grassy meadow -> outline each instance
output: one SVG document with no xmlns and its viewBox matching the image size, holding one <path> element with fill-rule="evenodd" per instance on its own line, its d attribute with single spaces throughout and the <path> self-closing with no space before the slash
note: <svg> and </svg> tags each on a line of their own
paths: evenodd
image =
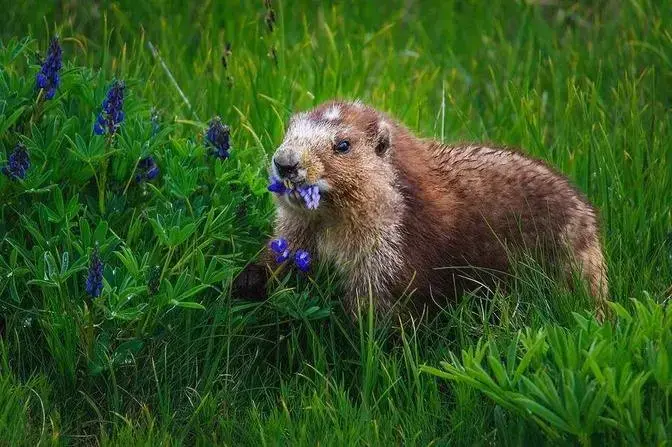
<svg viewBox="0 0 672 447">
<path fill-rule="evenodd" d="M 0 445 L 539 445 L 667 445 L 672 430 L 672 268 L 672 2 L 651 0 L 527 1 L 392 0 L 381 2 L 261 1 L 69 1 L 3 0 L 0 34 L 0 169 L 15 165 L 17 143 L 31 159 L 24 178 L 0 173 Z M 393 115 L 418 134 L 443 140 L 489 142 L 517 147 L 565 172 L 599 209 L 615 320 L 602 326 L 592 318 L 586 293 L 563 290 L 532 265 L 521 264 L 513 288 L 488 300 L 468 295 L 430 323 L 399 326 L 376 320 L 366 309 L 357 324 L 343 314 L 337 278 L 327 265 L 315 265 L 307 282 L 290 276 L 273 285 L 268 301 L 252 302 L 231 299 L 231 280 L 261 251 L 270 233 L 274 211 L 265 170 L 290 114 L 335 97 L 362 100 Z M 104 100 L 114 80 L 125 81 L 124 118 L 113 137 L 93 132 Z M 63 62 L 53 99 L 35 86 L 51 37 L 59 35 Z M 230 157 L 214 157 L 203 135 L 215 115 L 231 128 Z M 88 280 L 95 260 L 104 278 L 99 296 L 91 296 Z M 135 180 L 149 157 L 157 171 Z"/>
</svg>

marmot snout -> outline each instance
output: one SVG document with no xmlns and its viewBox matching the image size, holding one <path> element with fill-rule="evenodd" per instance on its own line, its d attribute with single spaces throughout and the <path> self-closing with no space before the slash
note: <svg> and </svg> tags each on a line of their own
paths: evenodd
<svg viewBox="0 0 672 447">
<path fill-rule="evenodd" d="M 330 102 L 291 118 L 284 140 L 273 156 L 272 173 L 291 186 L 310 185 L 319 190 L 320 202 L 316 209 L 307 209 L 297 194 L 283 194 L 277 200 L 276 235 L 286 238 L 292 248 L 306 249 L 322 262 L 331 263 L 340 272 L 347 293 L 343 306 L 356 314 L 358 300 L 372 291 L 377 312 L 389 311 L 400 294 L 411 292 L 412 307 L 424 309 L 429 303 L 447 303 L 481 280 L 472 281 L 468 275 L 479 276 L 478 272 L 505 272 L 510 268 L 511 254 L 524 249 L 544 258 L 539 261 L 558 265 L 567 276 L 577 266 L 594 296 L 599 318 L 606 310 L 607 280 L 595 213 L 585 198 L 575 190 L 567 179 L 543 163 L 513 151 L 480 145 L 447 145 L 419 138 L 388 116 L 358 102 Z M 268 256 L 269 267 L 275 269 L 273 257 Z"/>
</svg>

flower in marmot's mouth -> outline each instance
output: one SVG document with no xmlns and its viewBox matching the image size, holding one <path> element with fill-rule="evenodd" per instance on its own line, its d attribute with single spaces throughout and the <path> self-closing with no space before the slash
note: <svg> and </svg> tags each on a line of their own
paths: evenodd
<svg viewBox="0 0 672 447">
<path fill-rule="evenodd" d="M 36 76 L 36 88 L 45 90 L 44 97 L 47 101 L 53 98 L 60 83 L 60 79 L 59 72 L 62 66 L 62 51 L 57 37 L 55 37 L 51 40 L 46 59 L 43 62 L 40 70 Z"/>
<path fill-rule="evenodd" d="M 300 249 L 296 251 L 294 262 L 297 267 L 300 270 L 305 273 L 310 269 L 311 258 L 309 253 L 305 250 Z"/>
<path fill-rule="evenodd" d="M 286 239 L 280 237 L 270 242 L 270 247 L 272 251 L 276 254 L 276 262 L 279 263 L 285 262 L 290 257 L 291 253 L 288 247 L 288 243 Z"/>
<path fill-rule="evenodd" d="M 267 189 L 271 192 L 281 195 L 286 193 L 287 189 L 285 185 L 279 178 L 275 177 L 271 177 L 269 181 L 270 181 L 270 183 Z"/>
<path fill-rule="evenodd" d="M 319 206 L 320 198 L 320 193 L 318 185 L 305 185 L 300 187 L 298 191 L 308 209 L 315 209 Z"/>
<path fill-rule="evenodd" d="M 27 170 L 29 169 L 31 164 L 29 156 L 25 146 L 21 143 L 17 143 L 13 151 L 9 156 L 8 165 L 2 168 L 2 172 L 12 180 L 21 179 L 25 179 Z"/>
<path fill-rule="evenodd" d="M 267 189 L 275 194 L 280 195 L 288 194 L 296 191 L 302 199 L 307 209 L 317 209 L 319 205 L 321 197 L 319 187 L 316 185 L 302 185 L 298 187 L 292 186 L 288 187 L 283 181 L 273 175 L 270 179 L 270 183 Z"/>
</svg>

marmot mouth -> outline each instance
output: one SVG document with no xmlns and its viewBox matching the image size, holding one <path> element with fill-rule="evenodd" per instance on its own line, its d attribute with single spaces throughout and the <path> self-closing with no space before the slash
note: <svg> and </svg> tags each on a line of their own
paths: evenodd
<svg viewBox="0 0 672 447">
<path fill-rule="evenodd" d="M 281 179 L 272 176 L 270 180 L 269 190 L 284 198 L 290 205 L 311 210 L 316 210 L 320 203 L 322 196 L 322 192 L 320 186 L 315 183 L 308 183 L 303 179 L 299 181 L 293 181 L 289 179 Z"/>
</svg>

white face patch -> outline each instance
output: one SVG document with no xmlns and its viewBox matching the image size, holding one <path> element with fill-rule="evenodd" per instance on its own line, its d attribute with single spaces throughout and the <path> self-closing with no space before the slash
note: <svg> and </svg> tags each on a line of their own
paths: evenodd
<svg viewBox="0 0 672 447">
<path fill-rule="evenodd" d="M 333 106 L 332 106 L 324 112 L 323 117 L 325 119 L 331 121 L 335 121 L 340 119 L 340 107 L 335 105 Z"/>
<path fill-rule="evenodd" d="M 319 122 L 309 118 L 306 114 L 300 114 L 293 119 L 289 127 L 285 136 L 285 142 L 296 142 L 298 141 L 311 143 L 331 141 L 336 131 L 336 126 L 322 122 Z"/>
</svg>

